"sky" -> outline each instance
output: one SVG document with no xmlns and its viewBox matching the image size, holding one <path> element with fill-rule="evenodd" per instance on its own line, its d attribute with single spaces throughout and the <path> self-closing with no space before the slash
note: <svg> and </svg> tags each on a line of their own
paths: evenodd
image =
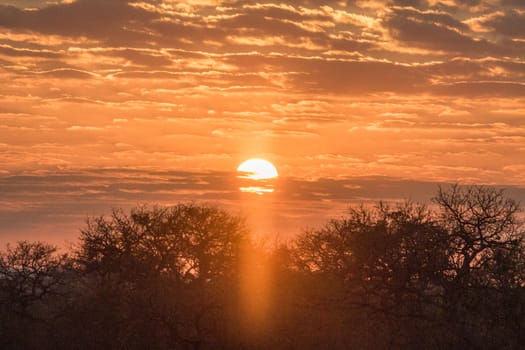
<svg viewBox="0 0 525 350">
<path fill-rule="evenodd" d="M 44 240 L 57 244 L 74 241 L 88 216 L 108 214 L 112 208 L 129 208 L 142 203 L 169 205 L 187 201 L 216 204 L 247 217 L 258 230 L 287 237 L 341 215 L 350 203 L 407 198 L 428 202 L 441 183 L 486 184 L 505 188 L 509 196 L 525 202 L 525 2 L 519 0 L 414 0 L 331 1 L 295 0 L 272 1 L 152 0 L 71 0 L 63 1 L 13 0 L 0 2 L 0 243 L 26 239 Z M 242 161 L 254 157 L 268 159 L 280 172 L 273 194 L 240 193 L 236 169 Z"/>
</svg>

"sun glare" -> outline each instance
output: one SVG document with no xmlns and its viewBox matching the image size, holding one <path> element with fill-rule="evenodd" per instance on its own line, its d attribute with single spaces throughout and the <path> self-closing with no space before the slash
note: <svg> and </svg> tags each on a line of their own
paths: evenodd
<svg viewBox="0 0 525 350">
<path fill-rule="evenodd" d="M 243 162 L 238 166 L 237 171 L 241 173 L 237 178 L 243 179 L 243 186 L 240 187 L 241 192 L 253 193 L 261 195 L 274 192 L 273 184 L 271 180 L 278 177 L 278 173 L 274 165 L 270 162 L 264 159 L 257 158 L 253 158 Z"/>
<path fill-rule="evenodd" d="M 274 165 L 270 162 L 266 160 L 257 158 L 253 158 L 245 161 L 238 166 L 237 171 L 245 173 L 239 177 L 254 180 L 259 180 L 270 179 L 278 177 L 278 173 Z"/>
</svg>

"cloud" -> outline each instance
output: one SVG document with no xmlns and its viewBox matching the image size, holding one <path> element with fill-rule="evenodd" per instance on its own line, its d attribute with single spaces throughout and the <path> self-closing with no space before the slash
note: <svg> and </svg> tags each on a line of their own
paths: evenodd
<svg viewBox="0 0 525 350">
<path fill-rule="evenodd" d="M 48 0 L 6 0 L 1 2 L 5 5 L 7 5 L 14 6 L 22 8 L 36 8 L 44 6 L 48 4 Z"/>
<path fill-rule="evenodd" d="M 84 36 L 97 38 L 102 40 L 111 41 L 113 37 L 128 38 L 133 36 L 135 40 L 145 39 L 149 35 L 127 30 L 126 25 L 131 30 L 133 21 L 142 23 L 152 18 L 151 13 L 129 6 L 128 1 L 120 0 L 78 0 L 78 1 L 47 6 L 36 10 L 23 10 L 10 6 L 0 5 L 0 26 L 16 29 L 24 29 L 49 34 L 54 34 L 70 36 Z"/>
<path fill-rule="evenodd" d="M 525 7 L 525 3 L 524 3 L 520 0 L 502 0 L 502 4 L 505 5 L 507 5 L 515 7 Z"/>
<path fill-rule="evenodd" d="M 494 32 L 500 35 L 513 38 L 525 38 L 525 12 L 514 9 L 509 11 L 503 12 L 499 12 L 492 16 L 488 16 L 480 20 L 480 23 L 489 30 Z"/>
<path fill-rule="evenodd" d="M 471 81 L 467 82 L 459 82 L 448 84 L 441 84 L 436 86 L 433 90 L 437 94 L 453 96 L 459 95 L 472 97 L 489 96 L 496 97 L 494 96 L 507 97 L 519 97 L 525 95 L 525 83 L 517 82 L 503 82 L 481 81 Z"/>
<path fill-rule="evenodd" d="M 481 37 L 474 37 L 468 34 L 468 27 L 463 23 L 454 18 L 448 14 L 439 12 L 429 11 L 428 12 L 416 10 L 412 8 L 401 8 L 395 7 L 385 15 L 384 22 L 386 27 L 393 38 L 399 41 L 403 44 L 420 48 L 438 50 L 448 53 L 462 54 L 478 56 L 480 55 L 495 54 L 509 50 L 498 46 Z"/>
<path fill-rule="evenodd" d="M 53 52 L 49 50 L 39 50 L 23 48 L 17 48 L 9 46 L 10 45 L 0 44 L 0 55 L 4 55 L 12 57 L 29 57 L 54 58 L 58 58 L 62 55 L 59 53 Z"/>
<path fill-rule="evenodd" d="M 94 78 L 95 74 L 88 72 L 76 69 L 66 68 L 58 68 L 53 70 L 37 72 L 38 74 L 55 78 L 66 79 L 87 79 Z"/>
<path fill-rule="evenodd" d="M 295 90 L 312 92 L 316 91 L 346 93 L 367 93 L 381 91 L 401 91 L 405 92 L 414 91 L 424 85 L 427 79 L 422 72 L 409 66 L 385 62 L 344 60 L 332 60 L 317 58 L 255 55 L 236 55 L 227 58 L 227 62 L 243 67 L 249 67 L 257 69 L 261 67 L 269 67 L 273 70 L 284 72 L 293 72 L 286 79 Z"/>
<path fill-rule="evenodd" d="M 438 183 L 383 177 L 356 177 L 336 179 L 324 178 L 309 180 L 294 178 L 281 178 L 275 183 L 276 191 L 270 196 L 243 194 L 239 191 L 240 181 L 235 181 L 237 173 L 231 172 L 145 171 L 133 169 L 102 168 L 71 172 L 65 171 L 0 177 L 0 183 L 3 193 L 0 214 L 0 240 L 34 238 L 54 225 L 55 230 L 53 234 L 46 233 L 46 239 L 62 245 L 65 239 L 73 243 L 78 232 L 85 224 L 86 216 L 108 215 L 112 207 L 127 209 L 141 203 L 171 205 L 186 201 L 194 201 L 218 204 L 234 212 L 243 212 L 246 207 L 264 207 L 270 220 L 278 220 L 280 232 L 289 237 L 308 226 L 314 226 L 340 214 L 346 206 L 363 202 L 371 203 L 381 199 L 397 201 L 405 199 L 426 202 L 437 192 Z M 524 188 L 508 187 L 508 194 L 517 199 L 525 199 Z M 508 171 L 515 171 L 519 169 L 509 167 Z"/>
<path fill-rule="evenodd" d="M 163 67 L 173 64 L 173 61 L 170 55 L 165 53 L 160 50 L 153 50 L 151 49 L 147 50 L 143 49 L 125 48 L 120 48 L 118 49 L 111 49 L 103 50 L 103 52 L 96 54 L 106 54 L 110 56 L 118 57 L 122 58 L 127 61 L 134 65 L 142 66 Z"/>
<path fill-rule="evenodd" d="M 523 186 L 525 181 L 517 166 L 525 156 L 525 143 L 523 125 L 525 69 L 521 3 L 508 0 L 468 0 L 290 1 L 275 3 L 250 1 L 84 0 L 55 2 L 22 0 L 13 6 L 0 5 L 0 191 L 5 194 L 3 219 L 22 234 L 21 221 L 28 220 L 31 232 L 44 232 L 52 226 L 52 217 L 72 223 L 86 213 L 104 212 L 112 205 L 129 205 L 142 201 L 157 201 L 166 204 L 188 199 L 217 201 L 234 208 L 242 199 L 231 171 L 245 158 L 257 156 L 271 158 L 282 172 L 281 187 L 274 195 L 275 220 L 282 223 L 291 218 L 321 217 L 348 201 L 407 193 L 421 199 L 436 182 L 463 181 Z M 39 223 L 31 224 L 31 215 L 47 225 L 47 229 L 38 231 Z M 271 202 L 264 198 L 255 209 L 263 208 Z"/>
</svg>

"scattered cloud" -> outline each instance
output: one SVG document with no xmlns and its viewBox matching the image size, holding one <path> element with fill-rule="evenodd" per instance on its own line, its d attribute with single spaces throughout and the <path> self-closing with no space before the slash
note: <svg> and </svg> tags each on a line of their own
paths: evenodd
<svg viewBox="0 0 525 350">
<path fill-rule="evenodd" d="M 241 213 L 250 207 L 264 206 L 268 212 L 267 216 L 279 221 L 280 237 L 288 237 L 309 226 L 313 226 L 328 218 L 340 216 L 348 206 L 363 203 L 373 203 L 381 199 L 396 201 L 407 199 L 424 202 L 429 200 L 437 191 L 438 183 L 382 177 L 352 177 L 336 179 L 322 178 L 311 180 L 296 178 L 281 178 L 275 185 L 276 190 L 271 196 L 261 197 L 248 193 L 240 193 L 238 187 L 243 185 L 234 172 L 145 171 L 137 169 L 98 169 L 74 172 L 57 170 L 23 175 L 9 175 L 0 177 L 2 192 L 0 223 L 2 227 L 2 241 L 15 238 L 22 239 L 38 234 L 54 225 L 54 233 L 46 238 L 61 246 L 65 241 L 74 242 L 87 217 L 108 214 L 112 208 L 128 209 L 141 203 L 153 205 L 171 205 L 186 201 L 198 201 L 220 205 L 235 213 Z M 515 199 L 525 199 L 525 190 L 508 187 Z M 508 172 L 519 171 L 519 167 L 508 166 Z M 285 211 L 286 207 L 299 209 Z"/>
<path fill-rule="evenodd" d="M 252 1 L 85 0 L 67 1 L 20 0 L 2 2 L 0 9 L 0 187 L 2 202 L 0 238 L 11 232 L 48 232 L 36 227 L 59 216 L 72 225 L 87 213 L 102 213 L 111 206 L 128 205 L 139 201 L 212 200 L 234 207 L 240 196 L 230 171 L 246 158 L 260 156 L 273 160 L 283 175 L 281 190 L 274 193 L 284 204 L 270 204 L 276 210 L 290 201 L 301 201 L 300 209 L 275 213 L 277 221 L 285 226 L 290 217 L 297 226 L 307 213 L 327 214 L 332 207 L 342 208 L 347 201 L 382 197 L 397 198 L 402 192 L 423 200 L 436 182 L 473 182 L 510 185 L 515 194 L 525 185 L 520 159 L 525 159 L 525 101 L 525 11 L 521 0 L 413 0 L 256 2 Z"/>
</svg>

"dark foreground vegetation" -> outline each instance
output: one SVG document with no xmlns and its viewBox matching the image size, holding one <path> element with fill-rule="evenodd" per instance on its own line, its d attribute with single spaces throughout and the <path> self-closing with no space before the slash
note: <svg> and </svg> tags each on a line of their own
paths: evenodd
<svg viewBox="0 0 525 350">
<path fill-rule="evenodd" d="M 67 255 L 58 254 L 56 249 L 44 243 L 21 242 L 0 254 L 0 349 L 521 349 L 525 348 L 525 261 L 524 228 L 517 219 L 519 205 L 492 188 L 456 186 L 439 192 L 430 207 L 410 203 L 351 208 L 345 218 L 330 221 L 322 228 L 305 232 L 291 242 L 269 246 L 253 243 L 242 220 L 215 207 L 187 204 L 166 208 L 138 207 L 129 214 L 118 210 L 111 216 L 90 219 L 80 235 L 78 245 Z"/>
</svg>

